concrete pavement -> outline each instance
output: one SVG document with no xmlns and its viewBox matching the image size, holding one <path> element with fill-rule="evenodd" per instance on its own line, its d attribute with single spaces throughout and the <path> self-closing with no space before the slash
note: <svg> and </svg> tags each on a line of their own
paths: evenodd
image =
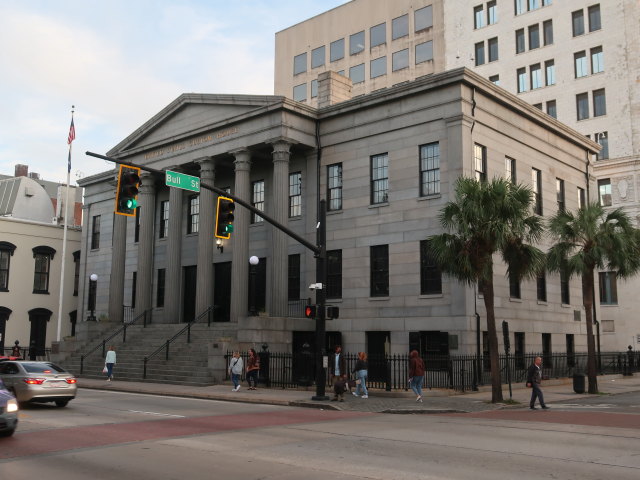
<svg viewBox="0 0 640 480">
<path fill-rule="evenodd" d="M 528 408 L 530 390 L 522 384 L 513 385 L 512 403 L 492 404 L 490 386 L 481 387 L 478 392 L 457 393 L 449 390 L 439 389 L 425 389 L 423 403 L 416 403 L 412 392 L 391 392 L 369 389 L 369 399 L 364 399 L 345 394 L 345 402 L 323 401 L 311 400 L 315 393 L 315 388 L 303 389 L 259 388 L 254 391 L 248 390 L 244 384 L 238 392 L 232 392 L 230 384 L 197 387 L 145 382 L 135 382 L 117 381 L 117 373 L 114 381 L 79 378 L 78 383 L 80 388 L 107 390 L 156 395 L 195 398 L 239 402 L 294 406 L 337 410 L 405 414 L 467 412 L 476 412 L 506 408 Z M 572 379 L 556 379 L 544 382 L 542 386 L 546 403 L 553 407 L 553 403 L 565 403 L 592 395 L 574 393 Z M 633 376 L 611 375 L 597 377 L 600 394 L 617 394 L 635 391 L 640 391 L 640 374 Z M 505 401 L 511 399 L 506 385 L 503 394 Z M 333 397 L 331 389 L 326 388 L 327 397 Z"/>
</svg>

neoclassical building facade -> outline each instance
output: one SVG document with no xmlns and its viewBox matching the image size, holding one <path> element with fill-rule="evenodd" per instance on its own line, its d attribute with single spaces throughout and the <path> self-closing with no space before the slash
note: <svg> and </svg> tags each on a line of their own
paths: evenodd
<svg viewBox="0 0 640 480">
<path fill-rule="evenodd" d="M 443 231 L 436 216 L 452 196 L 453 183 L 462 175 L 484 179 L 502 175 L 535 189 L 539 215 L 547 218 L 559 208 L 575 209 L 592 187 L 590 160 L 600 146 L 469 70 L 461 68 L 350 99 L 350 81 L 329 71 L 319 79 L 320 105 L 316 108 L 278 96 L 183 94 L 107 153 L 122 162 L 201 177 L 201 182 L 229 191 L 315 244 L 319 199 L 327 200 L 328 303 L 340 307 L 340 317 L 327 323 L 330 342 L 340 342 L 351 351 L 403 353 L 410 347 L 437 353 L 474 353 L 476 348 L 476 312 L 481 316 L 480 330 L 486 330 L 483 303 L 472 289 L 440 274 L 427 254 L 427 237 Z M 131 307 L 135 316 L 147 310 L 155 323 L 188 322 L 215 306 L 213 314 L 220 338 L 243 348 L 268 343 L 273 351 L 295 350 L 305 341 L 312 345 L 314 325 L 297 307 L 315 296 L 308 288 L 315 280 L 314 253 L 239 205 L 235 211 L 235 232 L 218 246 L 214 234 L 216 196 L 205 188 L 197 193 L 166 186 L 164 177 L 143 172 L 137 217 L 114 215 L 115 169 L 81 180 L 86 192 L 78 309 L 86 318 L 88 277 L 98 274 L 96 310 L 101 318 L 119 323 Z M 554 275 L 516 285 L 505 277 L 506 267 L 498 265 L 495 270 L 497 321 L 508 320 L 520 352 L 581 350 L 586 345 L 579 280 L 564 282 Z M 259 264 L 251 270 L 248 258 L 258 256 Z"/>
</svg>

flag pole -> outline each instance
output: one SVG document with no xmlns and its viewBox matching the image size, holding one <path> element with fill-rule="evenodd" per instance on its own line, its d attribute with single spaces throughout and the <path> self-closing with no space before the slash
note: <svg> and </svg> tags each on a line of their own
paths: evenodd
<svg viewBox="0 0 640 480">
<path fill-rule="evenodd" d="M 64 294 L 66 254 L 67 240 L 68 216 L 68 211 L 70 184 L 71 159 L 72 147 L 72 143 L 75 138 L 75 130 L 73 116 L 75 107 L 72 105 L 71 118 L 71 124 L 68 139 L 68 144 L 69 148 L 68 155 L 68 163 L 66 185 L 66 192 L 64 206 L 64 219 L 63 236 L 62 259 L 60 283 L 59 303 L 58 308 L 58 316 L 57 333 L 56 337 L 58 343 L 61 339 L 61 333 L 62 315 Z"/>
</svg>

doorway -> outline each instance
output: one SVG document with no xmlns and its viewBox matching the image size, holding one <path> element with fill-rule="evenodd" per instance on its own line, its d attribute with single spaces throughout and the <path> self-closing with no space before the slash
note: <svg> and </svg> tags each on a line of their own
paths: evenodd
<svg viewBox="0 0 640 480">
<path fill-rule="evenodd" d="M 370 331 L 366 333 L 366 349 L 369 360 L 369 369 L 368 373 L 370 382 L 384 382 L 387 377 L 387 369 L 386 354 L 388 354 L 390 346 L 390 332 L 386 331 Z"/>
<path fill-rule="evenodd" d="M 42 308 L 31 309 L 28 313 L 31 326 L 30 330 L 29 351 L 29 356 L 30 360 L 36 360 L 37 357 L 46 355 L 46 343 L 47 323 L 50 319 L 52 313 L 50 310 Z"/>
<path fill-rule="evenodd" d="M 214 263 L 214 304 L 215 308 L 214 313 L 214 321 L 219 322 L 230 322 L 231 286 L 231 262 Z"/>
<path fill-rule="evenodd" d="M 197 266 L 186 266 L 184 269 L 184 286 L 183 290 L 184 294 L 183 299 L 183 317 L 182 321 L 185 323 L 191 322 L 195 317 L 196 290 L 197 280 Z"/>
</svg>

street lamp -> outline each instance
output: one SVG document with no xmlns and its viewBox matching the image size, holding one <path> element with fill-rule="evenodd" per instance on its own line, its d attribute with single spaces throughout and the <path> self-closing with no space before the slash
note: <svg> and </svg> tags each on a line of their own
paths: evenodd
<svg viewBox="0 0 640 480">
<path fill-rule="evenodd" d="M 88 321 L 96 321 L 95 313 L 96 303 L 96 295 L 98 275 L 94 273 L 90 275 L 89 289 L 88 308 L 91 313 L 87 320 Z"/>
<path fill-rule="evenodd" d="M 249 315 L 254 316 L 258 315 L 256 308 L 256 284 L 257 266 L 259 262 L 259 258 L 256 256 L 251 256 L 249 260 L 250 266 L 250 308 Z"/>
<path fill-rule="evenodd" d="M 216 246 L 220 253 L 223 253 L 223 248 L 224 248 L 222 240 L 219 238 L 217 238 L 216 241 Z"/>
</svg>

